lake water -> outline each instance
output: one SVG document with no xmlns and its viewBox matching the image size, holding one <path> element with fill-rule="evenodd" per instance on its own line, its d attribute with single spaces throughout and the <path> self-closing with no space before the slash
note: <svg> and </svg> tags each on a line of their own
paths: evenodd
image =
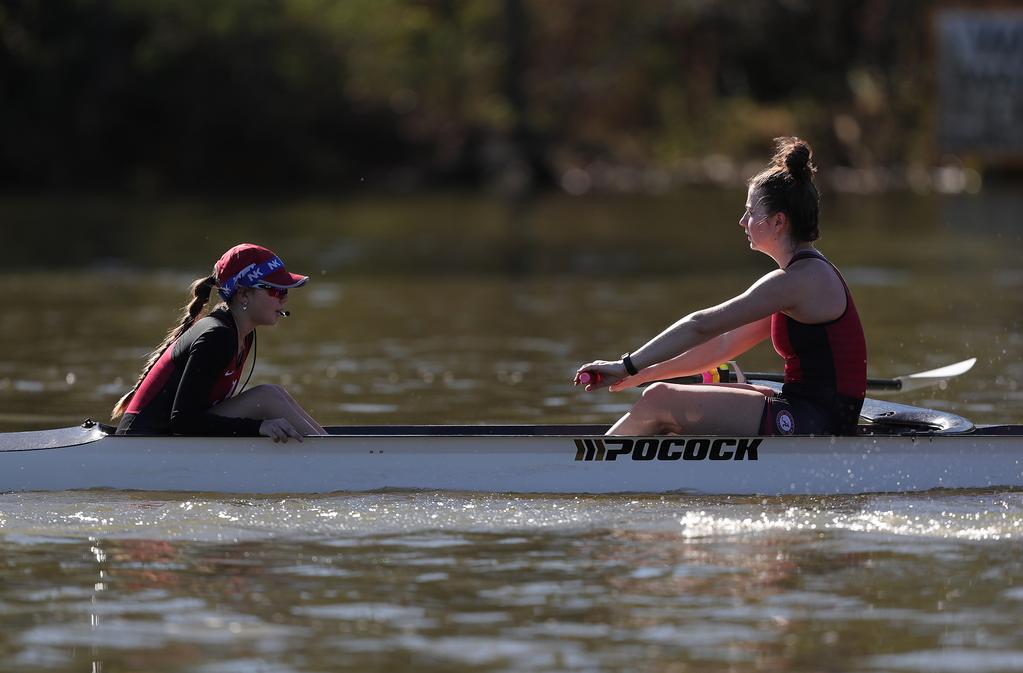
<svg viewBox="0 0 1023 673">
<path fill-rule="evenodd" d="M 517 496 L 457 493 L 393 493 L 266 497 L 97 491 L 0 494 L 0 670 L 23 671 L 693 671 L 1023 671 L 1023 493 L 996 491 L 806 498 L 655 496 Z M 464 195 L 267 204 L 28 199 L 0 201 L 6 309 L 0 316 L 0 431 L 72 425 L 104 415 L 137 374 L 139 363 L 172 324 L 190 279 L 205 274 L 222 249 L 244 239 L 269 245 L 313 281 L 290 298 L 291 318 L 261 333 L 252 383 L 284 383 L 324 424 L 608 422 L 628 407 L 634 394 L 582 393 L 570 385 L 576 364 L 633 349 L 679 316 L 737 293 L 770 267 L 769 260 L 747 250 L 737 223 L 744 194 L 696 191 L 656 197 L 547 198 L 517 206 Z M 976 369 L 948 385 L 894 399 L 953 410 L 978 422 L 1023 422 L 1021 196 L 991 189 L 978 197 L 864 196 L 828 199 L 820 248 L 844 270 L 866 326 L 872 376 L 894 376 L 978 356 Z M 778 357 L 762 346 L 740 361 L 748 370 L 777 370 Z"/>
</svg>

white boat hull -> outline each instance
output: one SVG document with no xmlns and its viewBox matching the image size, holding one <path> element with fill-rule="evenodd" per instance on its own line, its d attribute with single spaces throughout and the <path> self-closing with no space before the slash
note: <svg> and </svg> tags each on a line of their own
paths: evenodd
<svg viewBox="0 0 1023 673">
<path fill-rule="evenodd" d="M 717 438 L 652 438 L 627 440 L 629 445 L 599 437 L 589 425 L 585 434 L 573 434 L 571 426 L 558 426 L 555 434 L 545 435 L 543 425 L 513 434 L 463 434 L 399 434 L 391 427 L 383 434 L 345 434 L 276 444 L 265 438 L 111 437 L 96 428 L 52 431 L 66 436 L 45 441 L 45 433 L 16 433 L 0 436 L 0 492 L 105 488 L 156 491 L 192 491 L 234 493 L 315 493 L 412 489 L 523 493 L 652 493 L 675 492 L 715 494 L 845 494 L 1023 486 L 1023 437 L 1017 434 L 982 434 L 909 436 Z"/>
</svg>

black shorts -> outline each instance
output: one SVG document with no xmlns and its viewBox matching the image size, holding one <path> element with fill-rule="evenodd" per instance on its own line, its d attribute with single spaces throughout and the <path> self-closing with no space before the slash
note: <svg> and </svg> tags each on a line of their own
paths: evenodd
<svg viewBox="0 0 1023 673">
<path fill-rule="evenodd" d="M 839 428 L 834 415 L 824 406 L 802 397 L 788 396 L 767 397 L 761 420 L 760 434 L 769 436 L 808 435 L 832 435 L 839 434 Z"/>
</svg>

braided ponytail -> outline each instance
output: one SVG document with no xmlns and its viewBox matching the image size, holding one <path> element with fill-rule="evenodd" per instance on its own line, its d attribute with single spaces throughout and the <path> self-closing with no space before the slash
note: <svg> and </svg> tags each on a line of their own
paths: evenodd
<svg viewBox="0 0 1023 673">
<path fill-rule="evenodd" d="M 161 343 L 149 356 L 138 379 L 130 391 L 123 396 L 114 406 L 112 412 L 112 419 L 116 419 L 122 416 L 139 387 L 158 360 L 173 343 L 192 326 L 208 302 L 212 291 L 217 282 L 215 275 L 195 280 L 190 287 L 190 293 L 191 297 L 184 307 L 180 323 L 169 331 Z"/>
</svg>

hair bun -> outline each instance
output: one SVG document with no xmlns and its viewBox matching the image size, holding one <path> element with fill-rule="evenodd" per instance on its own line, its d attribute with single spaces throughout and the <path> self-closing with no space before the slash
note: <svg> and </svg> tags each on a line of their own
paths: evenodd
<svg viewBox="0 0 1023 673">
<path fill-rule="evenodd" d="M 796 179 L 810 181 L 817 169 L 812 160 L 812 149 L 806 141 L 796 137 L 781 137 L 775 139 L 776 150 L 773 159 L 773 163 L 780 168 L 784 167 Z"/>
</svg>

